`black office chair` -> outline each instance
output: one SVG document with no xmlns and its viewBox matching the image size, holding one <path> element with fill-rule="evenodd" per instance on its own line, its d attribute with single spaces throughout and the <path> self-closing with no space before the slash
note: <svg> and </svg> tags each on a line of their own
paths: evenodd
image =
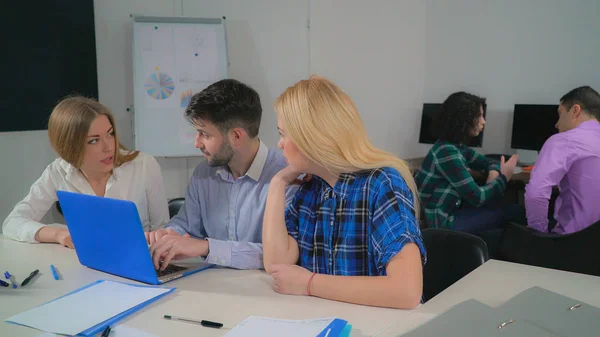
<svg viewBox="0 0 600 337">
<path fill-rule="evenodd" d="M 600 221 L 578 232 L 565 235 L 538 232 L 527 227 L 516 223 L 510 223 L 507 227 L 500 243 L 500 258 L 507 261 L 535 266 L 600 276 Z"/>
<path fill-rule="evenodd" d="M 486 243 L 480 238 L 471 234 L 458 231 L 442 229 L 426 229 L 422 231 L 423 240 L 427 253 L 427 262 L 424 267 L 423 274 L 424 281 L 423 290 L 424 301 L 427 301 L 435 296 L 487 261 L 489 257 Z"/>
<path fill-rule="evenodd" d="M 181 197 L 180 198 L 176 198 L 169 200 L 168 205 L 170 218 L 173 218 L 179 212 L 180 208 L 184 205 L 185 201 L 185 198 Z"/>
</svg>

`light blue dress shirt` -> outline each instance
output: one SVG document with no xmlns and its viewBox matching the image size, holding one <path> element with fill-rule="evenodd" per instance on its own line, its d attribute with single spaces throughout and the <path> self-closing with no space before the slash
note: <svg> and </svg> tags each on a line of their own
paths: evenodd
<svg viewBox="0 0 600 337">
<path fill-rule="evenodd" d="M 239 269 L 263 269 L 262 240 L 262 223 L 270 181 L 275 174 L 288 165 L 279 150 L 269 149 L 261 140 L 257 154 L 247 173 L 235 180 L 227 167 L 210 167 L 205 161 L 197 166 L 187 188 L 184 205 L 176 216 L 172 218 L 166 227 L 174 230 L 183 235 L 187 233 L 196 238 L 209 240 L 209 254 L 206 258 L 207 262 Z M 289 203 L 297 188 L 288 186 L 286 197 Z"/>
</svg>

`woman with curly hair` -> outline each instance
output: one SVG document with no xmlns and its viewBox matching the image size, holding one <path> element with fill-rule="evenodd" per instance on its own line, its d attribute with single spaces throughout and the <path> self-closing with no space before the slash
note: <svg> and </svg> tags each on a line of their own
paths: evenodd
<svg viewBox="0 0 600 337">
<path fill-rule="evenodd" d="M 524 215 L 523 207 L 519 205 L 502 204 L 501 200 L 519 158 L 515 155 L 506 161 L 503 156 L 499 165 L 467 146 L 472 138 L 476 137 L 481 133 L 486 122 L 483 115 L 485 99 L 465 92 L 455 92 L 447 98 L 433 120 L 432 131 L 437 140 L 425 158 L 421 168 L 416 174 L 415 179 L 419 188 L 419 194 L 427 224 L 430 228 L 446 228 L 475 233 L 486 230 L 503 227 L 507 221 L 511 221 Z M 486 184 L 480 187 L 471 176 L 469 169 L 483 172 L 487 177 Z"/>
</svg>

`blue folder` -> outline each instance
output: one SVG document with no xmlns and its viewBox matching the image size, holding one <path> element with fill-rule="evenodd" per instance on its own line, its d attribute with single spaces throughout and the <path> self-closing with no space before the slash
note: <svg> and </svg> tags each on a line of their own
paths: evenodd
<svg viewBox="0 0 600 337">
<path fill-rule="evenodd" d="M 338 337 L 350 337 L 351 332 L 352 328 L 352 325 L 350 324 L 346 324 L 346 325 Z"/>
<path fill-rule="evenodd" d="M 343 319 L 336 318 L 320 333 L 315 337 L 344 337 L 346 332 L 348 331 L 346 327 L 349 326 L 351 327 L 346 320 L 341 320 Z"/>
<path fill-rule="evenodd" d="M 149 300 L 127 310 L 117 315 L 94 326 L 76 335 L 79 336 L 91 337 L 96 334 L 101 333 L 107 326 L 111 326 L 118 322 L 124 318 L 136 312 L 161 298 L 173 292 L 176 288 L 165 288 L 170 290 Z M 47 303 L 55 301 L 59 299 L 73 294 L 90 287 L 105 281 L 106 280 L 98 280 L 57 298 Z M 111 282 L 115 282 L 129 285 L 130 286 L 150 288 L 157 288 L 156 286 L 140 285 L 121 282 L 111 280 Z"/>
<path fill-rule="evenodd" d="M 98 333 L 101 333 L 108 325 L 112 326 L 117 322 L 130 315 L 136 312 L 161 298 L 173 292 L 177 288 L 166 288 L 171 290 L 155 297 L 134 307 L 119 314 L 84 331 L 78 335 L 85 336 L 93 336 Z M 131 286 L 142 287 L 149 287 L 154 288 L 157 286 L 140 285 L 132 284 L 128 283 L 120 282 Z M 74 293 L 81 290 L 93 285 L 97 283 L 104 282 L 101 280 L 90 284 L 71 293 Z"/>
</svg>

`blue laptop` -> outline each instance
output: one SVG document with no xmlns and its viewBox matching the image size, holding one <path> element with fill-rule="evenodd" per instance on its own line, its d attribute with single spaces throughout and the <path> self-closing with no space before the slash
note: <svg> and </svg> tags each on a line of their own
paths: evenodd
<svg viewBox="0 0 600 337">
<path fill-rule="evenodd" d="M 192 264 L 171 264 L 163 271 L 156 271 L 154 267 L 140 218 L 135 204 L 130 201 L 107 198 L 62 191 L 58 191 L 57 195 L 80 262 L 84 266 L 115 275 L 149 284 L 161 284 L 215 266 L 204 262 Z"/>
</svg>

